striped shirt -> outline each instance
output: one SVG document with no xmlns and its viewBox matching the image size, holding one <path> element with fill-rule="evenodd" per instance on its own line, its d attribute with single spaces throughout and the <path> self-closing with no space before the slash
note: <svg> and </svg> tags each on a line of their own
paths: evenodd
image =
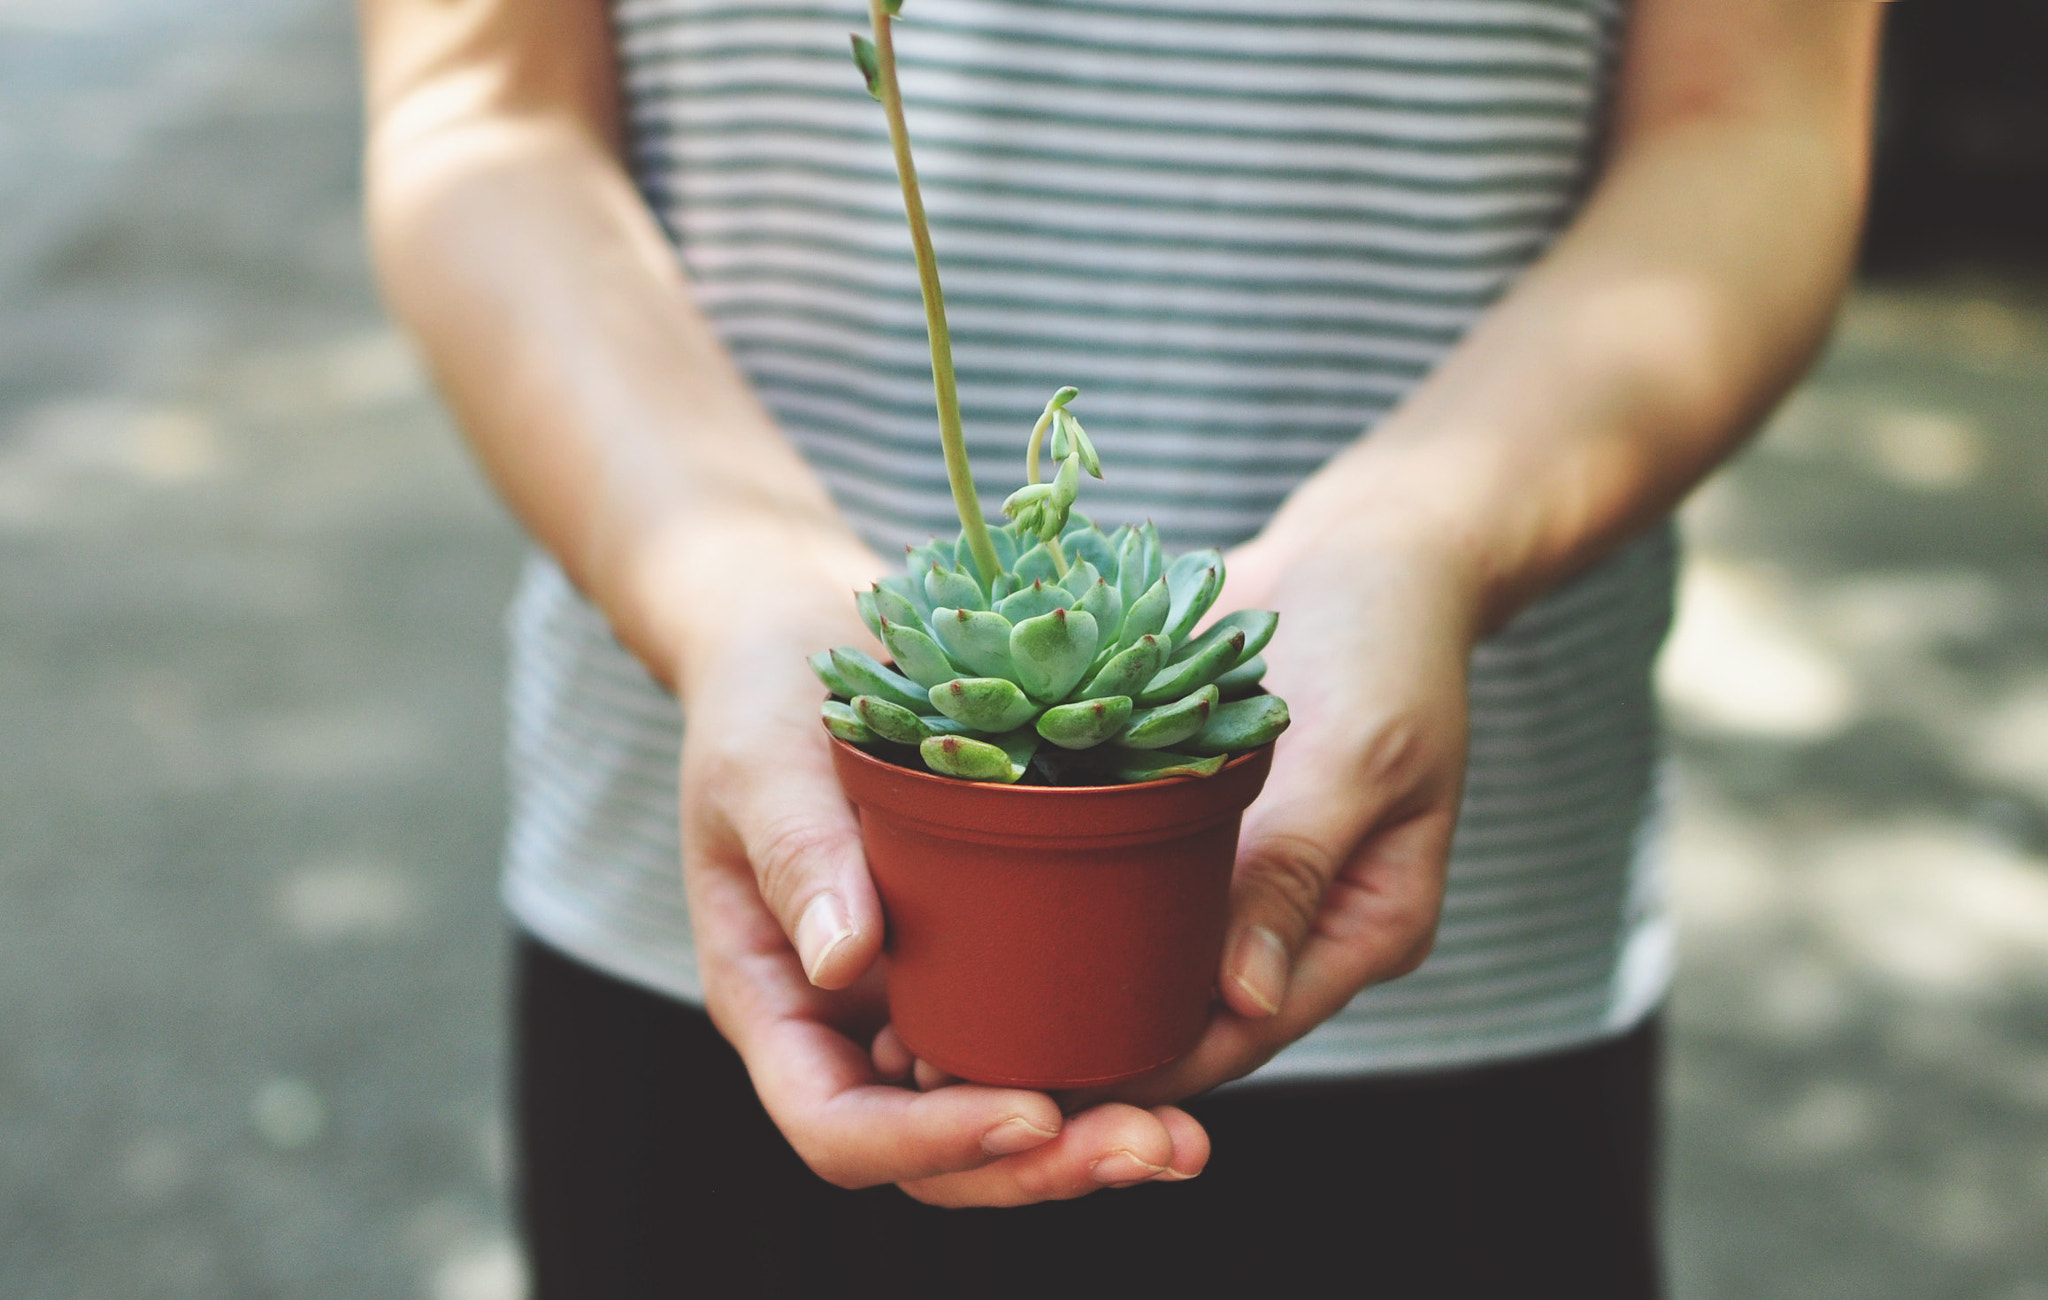
<svg viewBox="0 0 2048 1300">
<path fill-rule="evenodd" d="M 1556 236 L 1589 187 L 1618 34 L 1620 0 L 1292 0 L 910 0 L 896 37 L 907 111 L 947 294 L 968 442 L 993 489 L 1052 388 L 1072 382 L 1109 471 L 1082 506 L 1106 525 L 1150 517 L 1175 547 L 1235 545 L 1259 529 L 1289 490 L 1398 403 Z M 616 22 L 639 184 L 736 360 L 862 534 L 884 552 L 956 526 L 938 451 L 920 297 L 883 119 L 848 59 L 847 32 L 866 24 L 859 0 L 620 0 Z M 1470 762 L 1437 946 L 1418 972 L 1371 990 L 1261 1071 L 1269 1079 L 1455 1066 L 1562 1048 L 1626 1031 L 1664 996 L 1672 962 L 1653 832 L 1657 733 L 1648 676 L 1669 619 L 1674 546 L 1662 528 L 1526 610 L 1473 654 Z M 676 787 L 681 715 L 549 560 L 534 559 L 512 614 L 511 814 L 505 893 L 517 919 L 539 937 L 603 970 L 688 1000 L 700 997 L 678 871 Z"/>
</svg>

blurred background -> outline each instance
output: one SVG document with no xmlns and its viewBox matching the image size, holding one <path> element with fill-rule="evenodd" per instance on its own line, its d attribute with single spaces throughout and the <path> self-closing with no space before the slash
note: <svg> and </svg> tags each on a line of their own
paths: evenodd
<svg viewBox="0 0 2048 1300">
<path fill-rule="evenodd" d="M 515 1300 L 522 1286 L 508 1231 L 501 1070 L 504 926 L 493 893 L 499 817 L 500 623 L 519 538 L 478 481 L 370 287 L 358 214 L 356 70 L 347 0 L 0 0 L 0 969 L 0 1297 L 408 1297 Z M 1663 677 L 1676 760 L 1675 877 L 1686 964 L 1674 1015 L 1669 1216 L 1675 1296 L 2048 1299 L 2048 84 L 2048 9 L 2030 0 L 1918 0 L 1896 6 L 1868 270 L 1826 360 L 1749 453 L 1687 506 L 1691 557 Z"/>
</svg>

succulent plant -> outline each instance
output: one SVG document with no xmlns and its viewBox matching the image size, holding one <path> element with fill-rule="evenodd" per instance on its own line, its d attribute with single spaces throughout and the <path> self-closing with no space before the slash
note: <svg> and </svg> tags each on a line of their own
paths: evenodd
<svg viewBox="0 0 2048 1300">
<path fill-rule="evenodd" d="M 834 697 L 823 705 L 824 724 L 836 737 L 966 780 L 1011 783 L 1034 777 L 1050 784 L 1134 782 L 1215 773 L 1231 754 L 1268 743 L 1289 725 L 1286 704 L 1259 687 L 1276 613 L 1234 612 L 1195 633 L 1224 584 L 1224 559 L 1215 549 L 1168 557 L 1151 523 L 1104 532 L 1073 511 L 1083 473 L 1101 479 L 1100 456 L 1070 407 L 1078 390 L 1062 387 L 1047 404 L 1028 437 L 1025 485 L 1003 503 L 1008 524 L 990 527 L 982 513 L 965 451 L 943 297 L 905 126 L 889 26 L 902 0 L 869 0 L 874 37 L 853 36 L 854 59 L 886 111 L 926 308 L 942 447 L 962 532 L 907 550 L 907 573 L 883 579 L 855 597 L 861 617 L 893 658 L 893 666 L 845 646 L 812 656 L 810 666 Z M 1040 479 L 1041 452 L 1048 449 L 1058 468 L 1051 483 Z"/>
</svg>

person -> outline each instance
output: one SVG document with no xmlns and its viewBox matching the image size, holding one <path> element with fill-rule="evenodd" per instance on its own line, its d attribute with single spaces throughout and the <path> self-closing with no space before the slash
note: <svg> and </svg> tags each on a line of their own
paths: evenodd
<svg viewBox="0 0 2048 1300">
<path fill-rule="evenodd" d="M 1280 610 L 1268 677 L 1296 717 L 1244 826 L 1213 1024 L 1189 1057 L 1125 1088 L 1065 1098 L 935 1078 L 888 1033 L 880 983 L 883 919 L 828 758 L 808 653 L 866 639 L 848 593 L 884 571 L 881 550 L 947 528 L 917 292 L 882 120 L 845 55 L 861 7 L 804 0 L 366 0 L 368 209 L 379 276 L 491 478 L 539 545 L 513 611 L 507 898 L 520 927 L 518 1091 L 521 1209 L 537 1295 L 1121 1294 L 1137 1286 L 1281 1291 L 1346 1276 L 1390 1294 L 1654 1295 L 1655 1019 L 1672 967 L 1656 855 L 1656 740 L 1648 669 L 1670 614 L 1673 504 L 1750 432 L 1818 351 L 1850 270 L 1864 191 L 1879 9 L 1855 0 L 1298 0 L 909 0 L 898 28 L 906 98 L 952 318 L 969 438 L 987 481 L 1053 388 L 1071 382 L 1112 471 L 1089 505 L 1104 522 L 1153 517 L 1173 544 L 1230 546 L 1225 607 Z"/>
</svg>

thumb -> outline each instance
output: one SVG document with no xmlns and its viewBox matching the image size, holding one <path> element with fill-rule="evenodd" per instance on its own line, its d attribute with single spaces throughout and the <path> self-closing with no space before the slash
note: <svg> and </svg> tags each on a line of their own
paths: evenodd
<svg viewBox="0 0 2048 1300">
<path fill-rule="evenodd" d="M 1376 755 L 1346 754 L 1320 736 L 1305 736 L 1291 748 L 1283 738 L 1264 794 L 1248 813 L 1241 838 L 1232 892 L 1230 924 L 1218 984 L 1226 1003 L 1240 1015 L 1256 1019 L 1278 1014 L 1286 1000 L 1296 960 L 1324 910 L 1326 896 L 1363 840 L 1413 788 L 1419 747 L 1400 743 L 1397 736 L 1384 738 Z"/>
<path fill-rule="evenodd" d="M 701 804 L 715 841 L 712 852 L 744 858 L 761 898 L 794 948 L 811 983 L 833 990 L 852 984 L 871 965 L 880 950 L 883 928 L 880 906 L 866 867 L 857 818 L 839 786 L 822 727 L 798 726 L 774 743 L 757 731 L 747 754 L 685 754 L 683 783 L 700 787 L 684 805 Z"/>
</svg>

